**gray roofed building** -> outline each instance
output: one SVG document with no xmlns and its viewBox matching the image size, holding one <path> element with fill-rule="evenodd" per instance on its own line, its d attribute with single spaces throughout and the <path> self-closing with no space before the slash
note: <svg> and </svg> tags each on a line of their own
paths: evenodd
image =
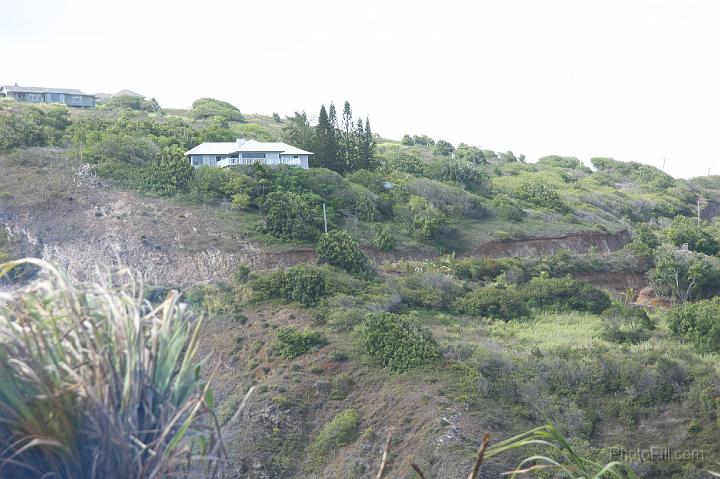
<svg viewBox="0 0 720 479">
<path fill-rule="evenodd" d="M 68 106 L 90 108 L 95 108 L 95 95 L 87 94 L 77 89 L 58 88 L 36 87 L 28 87 L 16 85 L 12 85 L 0 86 L 0 95 L 22 102 L 39 103 L 57 103 L 64 104 Z"/>
<path fill-rule="evenodd" d="M 205 142 L 184 153 L 190 157 L 192 167 L 209 166 L 227 167 L 259 163 L 270 165 L 277 165 L 282 164 L 307 168 L 309 157 L 312 153 L 282 142 L 260 142 L 253 140 L 238 139 L 234 142 Z"/>
</svg>

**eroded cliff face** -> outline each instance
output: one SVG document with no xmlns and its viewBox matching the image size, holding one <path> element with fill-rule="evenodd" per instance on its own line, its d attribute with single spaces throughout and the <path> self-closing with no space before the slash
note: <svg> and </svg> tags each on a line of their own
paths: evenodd
<svg viewBox="0 0 720 479">
<path fill-rule="evenodd" d="M 630 233 L 626 230 L 615 232 L 579 233 L 560 236 L 503 240 L 486 243 L 475 248 L 463 256 L 472 257 L 496 257 L 515 256 L 526 257 L 550 255 L 562 250 L 567 250 L 581 253 L 589 251 L 593 246 L 600 252 L 611 252 L 620 249 L 631 241 Z"/>
<path fill-rule="evenodd" d="M 49 197 L 39 196 L 31 186 L 23 193 L 31 196 L 23 201 L 8 201 L 0 205 L 0 224 L 4 225 L 13 244 L 26 245 L 16 250 L 16 254 L 39 256 L 62 267 L 70 274 L 81 280 L 93 275 L 98 266 L 123 265 L 141 273 L 148 283 L 159 285 L 183 285 L 229 277 L 242 261 L 256 271 L 313 260 L 314 252 L 308 249 L 283 249 L 264 248 L 246 234 L 254 225 L 238 225 L 231 217 L 233 212 L 201 206 L 190 206 L 163 199 L 143 197 L 132 193 L 114 191 L 92 176 L 81 178 L 76 173 L 72 180 L 55 189 Z M 37 201 L 30 201 L 36 193 Z"/>
</svg>

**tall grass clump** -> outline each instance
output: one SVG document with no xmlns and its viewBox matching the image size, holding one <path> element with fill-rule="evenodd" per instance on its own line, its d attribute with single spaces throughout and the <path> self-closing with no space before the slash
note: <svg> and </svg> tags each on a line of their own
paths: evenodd
<svg viewBox="0 0 720 479">
<path fill-rule="evenodd" d="M 32 258 L 0 265 L 0 276 L 23 264 L 32 264 L 41 268 L 46 279 L 0 297 L 0 477 L 27 478 L 103 478 L 110 477 L 139 478 L 189 476 L 217 477 L 221 473 L 223 452 L 221 433 L 212 413 L 213 396 L 208 383 L 200 379 L 201 362 L 196 359 L 200 322 L 188 317 L 175 292 L 171 292 L 161 304 L 153 306 L 143 299 L 142 284 L 128 271 L 115 272 L 94 283 L 76 284 L 48 264 Z"/>
</svg>

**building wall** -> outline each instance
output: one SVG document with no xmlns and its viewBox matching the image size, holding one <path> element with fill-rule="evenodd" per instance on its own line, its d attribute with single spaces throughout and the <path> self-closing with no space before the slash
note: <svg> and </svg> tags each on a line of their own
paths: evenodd
<svg viewBox="0 0 720 479">
<path fill-rule="evenodd" d="M 16 92 L 8 92 L 7 96 L 21 102 L 38 103 L 55 103 L 64 104 L 68 106 L 91 108 L 95 108 L 95 99 L 93 96 L 83 95 L 73 95 L 54 93 L 38 93 Z"/>
<path fill-rule="evenodd" d="M 265 152 L 265 158 L 233 158 L 227 155 L 190 155 L 189 162 L 195 168 L 202 166 L 215 166 L 220 167 L 250 165 L 256 163 L 260 163 L 270 165 L 287 164 L 285 165 L 297 166 L 308 169 L 308 155 L 282 155 L 276 152 Z M 217 161 L 219 157 L 220 161 Z"/>
</svg>

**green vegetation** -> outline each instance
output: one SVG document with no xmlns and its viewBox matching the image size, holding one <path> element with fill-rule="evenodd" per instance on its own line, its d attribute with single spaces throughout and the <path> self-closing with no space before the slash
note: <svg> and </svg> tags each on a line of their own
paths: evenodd
<svg viewBox="0 0 720 479">
<path fill-rule="evenodd" d="M 291 301 L 297 301 L 308 306 L 316 304 L 328 291 L 326 270 L 308 265 L 297 265 L 284 270 L 276 271 L 268 275 L 253 279 L 249 283 L 251 289 L 255 291 L 259 299 L 278 297 Z"/>
<path fill-rule="evenodd" d="M 238 108 L 227 102 L 210 98 L 201 98 L 193 102 L 191 113 L 192 117 L 196 119 L 204 119 L 216 117 L 219 117 L 227 121 L 243 121 L 243 118 Z"/>
<path fill-rule="evenodd" d="M 438 358 L 437 346 L 430 331 L 420 323 L 418 319 L 409 315 L 401 315 L 389 313 L 369 314 L 360 326 L 358 331 L 364 352 L 372 362 L 395 371 L 400 372 L 426 364 Z"/>
<path fill-rule="evenodd" d="M 671 332 L 678 337 L 692 342 L 702 351 L 720 352 L 720 309 L 720 298 L 716 297 L 710 300 L 702 300 L 695 303 L 682 305 L 671 309 L 668 313 L 668 320 Z"/>
<path fill-rule="evenodd" d="M 479 288 L 459 300 L 456 307 L 459 311 L 466 314 L 503 320 L 507 320 L 521 318 L 528 315 L 529 311 L 526 303 L 518 293 L 510 289 L 491 286 L 489 287 Z"/>
<path fill-rule="evenodd" d="M 310 455 L 313 462 L 318 465 L 323 463 L 338 449 L 355 441 L 358 436 L 360 420 L 357 410 L 349 409 L 340 412 L 329 422 L 323 426 L 315 440 L 310 444 L 309 449 Z"/>
<path fill-rule="evenodd" d="M 566 311 L 585 311 L 599 314 L 611 306 L 611 301 L 608 294 L 586 283 L 568 278 L 534 278 L 522 290 L 522 294 L 527 300 L 529 306 L 538 310 L 559 312 Z"/>
<path fill-rule="evenodd" d="M 368 260 L 360 249 L 357 242 L 346 231 L 337 229 L 321 235 L 317 245 L 318 262 L 325 263 L 341 268 L 351 273 L 360 274 L 367 272 L 368 268 Z"/>
<path fill-rule="evenodd" d="M 327 344 L 327 340 L 322 333 L 314 331 L 306 331 L 302 332 L 290 327 L 278 329 L 277 336 L 276 347 L 281 357 L 285 359 L 292 359 L 323 346 Z"/>
</svg>

